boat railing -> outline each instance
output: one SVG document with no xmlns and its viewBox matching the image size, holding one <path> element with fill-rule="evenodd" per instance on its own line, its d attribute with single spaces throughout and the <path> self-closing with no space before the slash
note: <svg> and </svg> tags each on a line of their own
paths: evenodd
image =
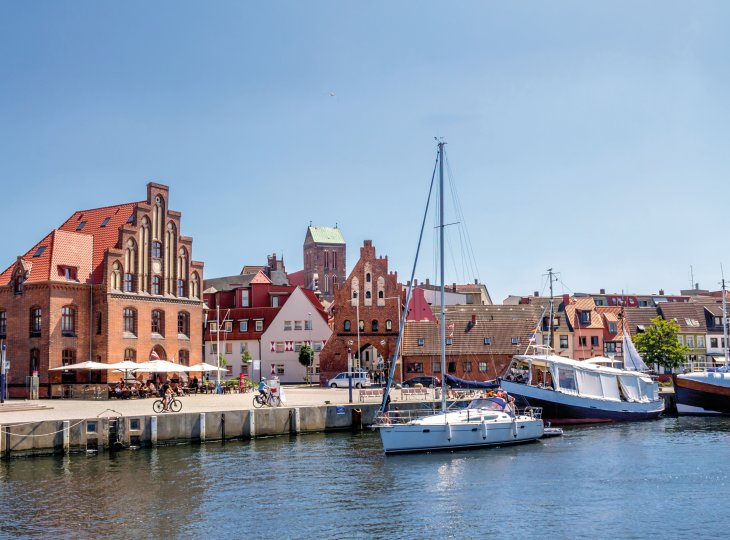
<svg viewBox="0 0 730 540">
<path fill-rule="evenodd" d="M 374 420 L 374 426 L 407 424 L 418 419 L 439 413 L 432 408 L 420 408 L 416 409 L 392 409 L 387 413 L 377 415 Z M 514 411 L 514 416 L 526 416 L 535 419 L 541 419 L 543 408 L 528 406 L 524 408 L 516 408 L 512 411 L 508 408 L 504 411 L 511 415 Z M 473 422 L 484 416 L 484 411 L 479 409 L 465 409 L 466 411 L 473 410 L 475 413 Z"/>
</svg>

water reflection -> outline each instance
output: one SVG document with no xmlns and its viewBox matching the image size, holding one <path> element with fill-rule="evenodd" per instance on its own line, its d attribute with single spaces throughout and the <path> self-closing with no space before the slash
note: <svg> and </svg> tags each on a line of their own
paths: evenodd
<svg viewBox="0 0 730 540">
<path fill-rule="evenodd" d="M 0 510 L 1 536 L 38 535 L 65 538 L 140 536 L 186 537 L 197 535 L 241 536 L 254 530 L 282 538 L 389 538 L 489 536 L 600 538 L 634 538 L 652 536 L 660 530 L 703 537 L 720 536 L 730 523 L 723 513 L 701 520 L 694 501 L 722 501 L 730 497 L 730 467 L 722 455 L 730 439 L 729 420 L 679 418 L 639 424 L 570 429 L 562 439 L 549 439 L 536 444 L 470 451 L 384 457 L 377 433 L 316 435 L 262 439 L 246 443 L 209 444 L 86 456 L 16 460 L 0 464 Z"/>
</svg>

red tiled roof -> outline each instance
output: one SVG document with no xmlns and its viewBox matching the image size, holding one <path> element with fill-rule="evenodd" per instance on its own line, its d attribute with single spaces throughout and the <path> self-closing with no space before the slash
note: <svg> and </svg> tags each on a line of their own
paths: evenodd
<svg viewBox="0 0 730 540">
<path fill-rule="evenodd" d="M 100 283 L 103 278 L 103 268 L 104 256 L 107 250 L 116 246 L 119 238 L 119 229 L 124 226 L 139 203 L 135 202 L 89 210 L 77 211 L 57 229 L 51 232 L 21 257 L 32 266 L 27 282 L 52 280 L 58 278 L 57 265 L 77 266 L 77 278 L 82 282 Z M 15 262 L 0 275 L 0 286 L 9 284 Z M 39 258 L 34 256 L 40 246 L 46 246 Z M 78 230 L 80 222 L 85 222 L 84 227 Z M 106 218 L 110 218 L 103 228 L 102 224 Z"/>
<path fill-rule="evenodd" d="M 300 270 L 295 272 L 287 273 L 288 280 L 290 285 L 303 287 L 305 286 L 304 279 L 304 270 Z"/>
<path fill-rule="evenodd" d="M 104 255 L 108 249 L 116 247 L 119 239 L 119 229 L 126 224 L 139 203 L 135 202 L 75 212 L 59 229 L 93 236 L 94 240 L 92 283 L 100 283 L 103 278 L 103 267 Z M 78 226 L 82 221 L 87 222 L 81 230 L 77 231 Z M 108 223 L 103 227 L 101 226 L 108 217 Z"/>
</svg>

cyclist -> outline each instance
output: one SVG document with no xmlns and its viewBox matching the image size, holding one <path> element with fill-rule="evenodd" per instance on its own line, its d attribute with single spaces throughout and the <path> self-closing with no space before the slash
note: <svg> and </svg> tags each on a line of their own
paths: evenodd
<svg viewBox="0 0 730 540">
<path fill-rule="evenodd" d="M 259 383 L 258 388 L 261 398 L 265 404 L 267 402 L 269 398 L 270 388 L 266 383 L 266 382 L 265 378 L 262 378 Z"/>
<path fill-rule="evenodd" d="M 170 383 L 166 380 L 160 388 L 160 396 L 163 401 L 163 412 L 169 411 L 169 406 L 170 400 L 172 396 L 172 389 Z"/>
</svg>

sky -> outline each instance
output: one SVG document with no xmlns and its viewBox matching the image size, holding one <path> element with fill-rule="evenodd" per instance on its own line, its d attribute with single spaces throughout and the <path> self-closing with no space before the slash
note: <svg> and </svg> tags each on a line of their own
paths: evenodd
<svg viewBox="0 0 730 540">
<path fill-rule="evenodd" d="M 363 241 L 370 238 L 402 282 L 409 278 L 436 152 L 434 136 L 446 139 L 450 177 L 461 202 L 460 224 L 469 236 L 476 269 L 466 275 L 456 255 L 448 266 L 446 282 L 480 279 L 498 303 L 508 295 L 543 291 L 547 267 L 561 272 L 557 293 L 580 291 L 677 292 L 690 286 L 690 267 L 701 288 L 716 289 L 722 263 L 730 271 L 725 222 L 730 162 L 730 61 L 730 3 L 719 1 L 429 1 L 198 1 L 0 0 L 0 222 L 4 268 L 77 210 L 144 199 L 147 181 L 170 185 L 170 208 L 183 212 L 181 232 L 194 238 L 193 259 L 205 261 L 207 277 L 237 274 L 244 264 L 264 264 L 269 253 L 283 254 L 288 272 L 302 269 L 302 246 L 308 225 L 339 226 L 348 244 L 348 271 L 356 263 Z M 415 277 L 437 279 L 432 255 L 423 254 Z"/>
</svg>

